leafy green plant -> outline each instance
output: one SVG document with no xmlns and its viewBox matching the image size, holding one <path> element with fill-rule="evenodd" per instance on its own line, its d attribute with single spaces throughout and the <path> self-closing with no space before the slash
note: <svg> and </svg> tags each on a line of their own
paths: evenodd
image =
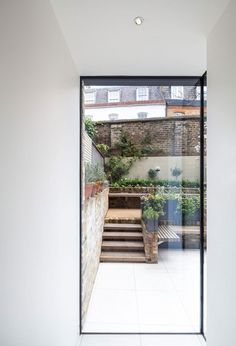
<svg viewBox="0 0 236 346">
<path fill-rule="evenodd" d="M 153 152 L 153 148 L 150 146 L 144 146 L 146 147 L 142 147 L 141 150 L 141 156 L 147 156 Z"/>
<path fill-rule="evenodd" d="M 153 180 L 154 179 L 157 177 L 157 171 L 154 169 L 149 169 L 148 174 L 149 178 Z"/>
<path fill-rule="evenodd" d="M 200 195 L 192 195 L 181 194 L 178 198 L 178 202 L 177 210 L 183 212 L 181 213 L 187 217 L 192 217 L 196 212 L 200 210 Z"/>
<path fill-rule="evenodd" d="M 147 132 L 145 136 L 141 142 L 141 144 L 146 145 L 151 145 L 152 141 L 151 137 L 149 132 Z"/>
<path fill-rule="evenodd" d="M 87 165 L 86 163 L 85 170 L 85 183 L 95 182 L 95 178 L 94 169 L 93 165 L 88 163 Z"/>
<path fill-rule="evenodd" d="M 101 143 L 103 144 L 97 144 L 96 146 L 101 152 L 104 156 L 107 156 L 109 149 L 110 149 L 108 145 Z"/>
<path fill-rule="evenodd" d="M 172 176 L 176 178 L 176 181 L 180 175 L 181 175 L 183 171 L 179 168 L 177 166 L 171 169 Z"/>
<path fill-rule="evenodd" d="M 84 122 L 85 124 L 85 129 L 91 139 L 93 139 L 95 136 L 97 131 L 96 129 L 96 125 L 90 118 L 86 118 Z"/>
<path fill-rule="evenodd" d="M 136 187 L 137 185 L 145 187 L 154 186 L 174 187 L 195 188 L 199 188 L 200 186 L 199 182 L 197 181 L 181 180 L 183 181 L 169 180 L 159 180 L 161 179 L 156 180 L 146 179 L 134 178 L 128 179 L 130 178 L 122 178 L 118 180 L 116 180 L 116 187 Z"/>
<path fill-rule="evenodd" d="M 130 159 L 124 158 L 120 156 L 112 156 L 106 164 L 105 166 L 105 170 L 107 174 L 108 177 L 112 183 L 114 183 L 118 181 L 125 175 L 127 175 L 133 163 L 133 159 Z"/>
<path fill-rule="evenodd" d="M 106 176 L 104 171 L 102 167 L 97 164 L 95 165 L 88 163 L 85 167 L 85 183 L 100 181 L 104 181 L 106 180 Z"/>
<path fill-rule="evenodd" d="M 159 215 L 159 213 L 151 207 L 146 207 L 148 208 L 144 209 L 143 214 L 142 213 L 143 218 L 150 219 L 158 219 Z"/>
<path fill-rule="evenodd" d="M 159 216 L 164 215 L 164 205 L 166 200 L 166 196 L 162 193 L 155 194 L 157 195 L 150 194 L 146 196 L 141 198 L 142 208 L 142 214 L 144 218 L 153 219 L 157 219 Z"/>
<path fill-rule="evenodd" d="M 120 139 L 118 143 L 116 144 L 116 148 L 119 149 L 121 156 L 126 157 L 131 157 L 136 158 L 136 159 L 141 157 L 141 152 L 133 143 L 129 137 L 128 133 L 124 131 L 121 131 Z"/>
</svg>

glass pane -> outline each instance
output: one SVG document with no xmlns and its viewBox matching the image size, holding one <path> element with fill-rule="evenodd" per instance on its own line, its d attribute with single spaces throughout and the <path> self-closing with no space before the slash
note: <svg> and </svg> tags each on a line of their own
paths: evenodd
<svg viewBox="0 0 236 346">
<path fill-rule="evenodd" d="M 204 301 L 203 328 L 203 332 L 205 336 L 206 334 L 206 316 L 207 312 L 206 308 L 207 286 L 207 236 L 207 173 L 207 120 L 207 77 L 205 73 L 204 78 L 203 88 L 204 100 L 204 226 L 204 258 L 203 275 L 204 275 L 203 279 L 204 287 L 203 286 L 204 292 Z"/>
<path fill-rule="evenodd" d="M 181 79 L 167 80 L 163 82 L 163 77 L 161 82 L 154 85 L 148 83 L 135 85 L 125 83 L 101 85 L 87 85 L 83 87 L 83 99 L 88 100 L 87 94 L 94 93 L 97 104 L 83 103 L 82 126 L 82 168 L 83 186 L 82 209 L 82 332 L 117 333 L 200 333 L 200 157 L 200 116 L 201 96 L 199 92 L 200 80 L 188 79 L 186 83 Z M 108 103 L 108 93 L 113 90 L 119 90 L 119 100 L 114 104 Z M 141 99 L 137 98 L 139 90 L 145 90 L 146 97 Z"/>
</svg>

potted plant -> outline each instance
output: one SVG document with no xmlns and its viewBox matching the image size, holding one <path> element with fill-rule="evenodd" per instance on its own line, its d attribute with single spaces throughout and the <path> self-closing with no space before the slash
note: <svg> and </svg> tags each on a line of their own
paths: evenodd
<svg viewBox="0 0 236 346">
<path fill-rule="evenodd" d="M 94 196 L 95 190 L 95 181 L 94 183 L 95 178 L 93 169 L 92 165 L 88 164 L 85 167 L 85 199 L 87 199 L 93 196 Z"/>
<path fill-rule="evenodd" d="M 106 176 L 102 167 L 97 164 L 97 165 L 94 166 L 94 172 L 96 188 L 96 193 L 98 193 L 102 191 L 104 187 L 104 183 L 106 180 Z"/>
<path fill-rule="evenodd" d="M 142 217 L 148 232 L 154 232 L 158 230 L 158 220 L 160 216 L 164 215 L 164 209 L 165 197 L 163 193 L 161 193 L 156 195 L 150 194 L 144 197 L 142 197 L 141 201 L 142 213 Z"/>
</svg>

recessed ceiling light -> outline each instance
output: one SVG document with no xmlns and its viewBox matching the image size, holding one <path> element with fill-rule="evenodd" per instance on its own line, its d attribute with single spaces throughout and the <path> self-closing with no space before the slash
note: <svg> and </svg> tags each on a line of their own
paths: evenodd
<svg viewBox="0 0 236 346">
<path fill-rule="evenodd" d="M 134 21 L 136 25 L 141 25 L 143 23 L 144 19 L 143 17 L 139 16 L 138 16 L 134 18 Z"/>
</svg>

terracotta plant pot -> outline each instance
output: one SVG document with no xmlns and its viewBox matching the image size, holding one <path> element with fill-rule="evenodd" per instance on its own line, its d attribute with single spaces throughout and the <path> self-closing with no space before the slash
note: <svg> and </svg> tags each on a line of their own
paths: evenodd
<svg viewBox="0 0 236 346">
<path fill-rule="evenodd" d="M 95 182 L 96 188 L 96 193 L 98 193 L 102 191 L 103 182 L 101 181 L 97 181 Z"/>
<path fill-rule="evenodd" d="M 85 186 L 85 199 L 89 199 L 92 195 L 93 194 L 94 186 L 96 184 L 92 183 L 86 183 Z"/>
</svg>

